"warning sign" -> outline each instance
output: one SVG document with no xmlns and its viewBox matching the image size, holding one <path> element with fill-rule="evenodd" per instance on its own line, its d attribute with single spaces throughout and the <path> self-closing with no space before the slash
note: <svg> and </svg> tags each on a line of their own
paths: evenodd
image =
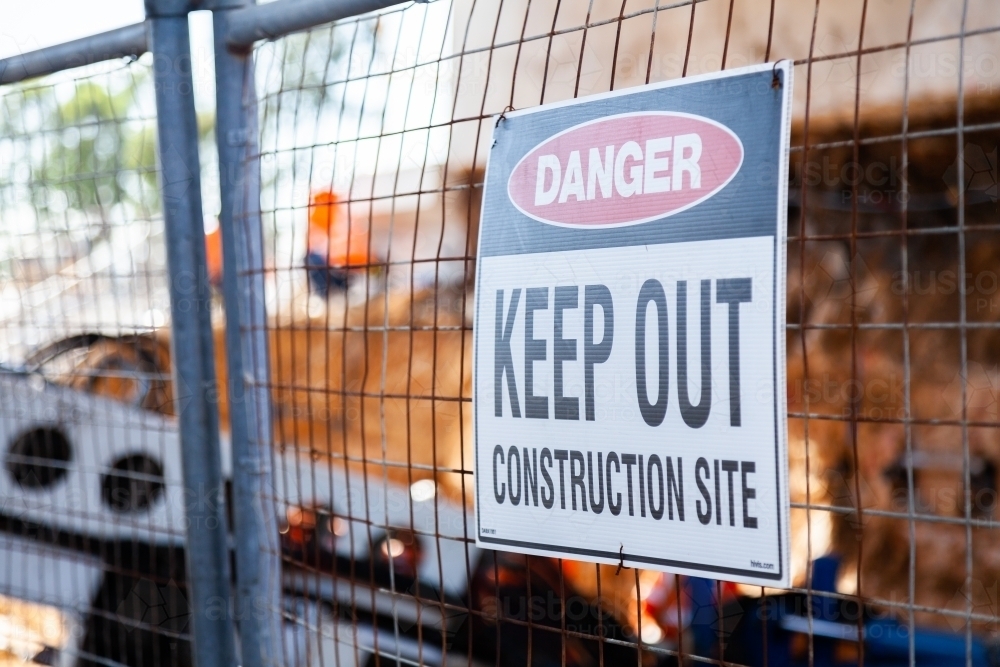
<svg viewBox="0 0 1000 667">
<path fill-rule="evenodd" d="M 474 400 L 477 544 L 489 548 L 637 566 L 772 586 L 789 584 L 784 328 L 785 246 L 791 67 L 783 62 L 644 87 L 505 114 L 497 123 L 486 176 L 476 284 Z"/>
</svg>

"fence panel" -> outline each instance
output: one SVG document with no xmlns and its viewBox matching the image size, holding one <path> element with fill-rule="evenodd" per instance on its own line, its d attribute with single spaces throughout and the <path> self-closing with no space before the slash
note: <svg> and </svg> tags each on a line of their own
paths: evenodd
<svg viewBox="0 0 1000 667">
<path fill-rule="evenodd" d="M 0 93 L 0 237 L 4 246 L 0 428 L 4 451 L 2 496 L 4 659 L 52 664 L 176 664 L 190 661 L 184 554 L 185 500 L 179 457 L 168 335 L 161 329 L 169 320 L 169 296 L 156 153 L 155 108 L 151 59 L 115 61 L 6 87 Z"/>
<path fill-rule="evenodd" d="M 679 2 L 445 0 L 369 14 L 261 44 L 255 50 L 261 126 L 262 214 L 271 265 L 266 271 L 275 410 L 277 512 L 282 518 L 286 592 L 300 596 L 283 647 L 289 662 L 520 664 L 689 664 L 990 664 L 997 616 L 993 554 L 996 484 L 995 331 L 996 121 L 989 115 L 1000 94 L 995 54 L 1000 27 L 987 2 L 893 3 Z M 470 311 L 481 189 L 495 114 L 646 83 L 782 59 L 794 60 L 796 71 L 789 219 L 787 340 L 794 589 L 785 592 L 574 562 L 479 551 L 473 542 Z"/>
</svg>

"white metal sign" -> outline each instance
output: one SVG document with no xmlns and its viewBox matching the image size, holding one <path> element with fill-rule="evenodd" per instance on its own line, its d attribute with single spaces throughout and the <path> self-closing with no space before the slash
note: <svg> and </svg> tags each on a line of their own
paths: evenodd
<svg viewBox="0 0 1000 667">
<path fill-rule="evenodd" d="M 773 586 L 789 584 L 784 331 L 785 249 L 791 67 L 781 63 L 644 87 L 510 113 L 498 118 L 486 176 L 476 285 L 475 390 L 477 544 L 481 547 L 629 565 Z"/>
</svg>

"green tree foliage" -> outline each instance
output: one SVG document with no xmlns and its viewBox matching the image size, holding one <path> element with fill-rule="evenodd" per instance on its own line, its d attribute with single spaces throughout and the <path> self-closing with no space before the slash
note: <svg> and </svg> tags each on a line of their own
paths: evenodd
<svg viewBox="0 0 1000 667">
<path fill-rule="evenodd" d="M 3 96 L 0 131 L 8 140 L 11 157 L 17 164 L 7 185 L 21 186 L 13 192 L 6 188 L 4 205 L 16 205 L 9 197 L 28 197 L 39 221 L 67 210 L 106 212 L 117 204 L 127 204 L 132 213 L 147 215 L 158 207 L 156 180 L 155 125 L 149 117 L 142 114 L 140 99 L 150 93 L 151 84 L 146 70 L 137 68 L 129 77 L 105 75 L 52 85 L 29 82 Z"/>
</svg>

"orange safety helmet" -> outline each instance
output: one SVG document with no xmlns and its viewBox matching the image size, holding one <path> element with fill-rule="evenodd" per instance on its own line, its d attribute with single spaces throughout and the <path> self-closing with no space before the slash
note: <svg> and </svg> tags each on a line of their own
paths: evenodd
<svg viewBox="0 0 1000 667">
<path fill-rule="evenodd" d="M 312 194 L 309 209 L 307 253 L 327 257 L 328 266 L 335 267 L 348 266 L 352 268 L 360 268 L 370 263 L 368 225 L 354 221 L 346 221 L 342 219 L 342 211 L 347 212 L 337 194 L 331 190 L 324 190 Z"/>
</svg>

